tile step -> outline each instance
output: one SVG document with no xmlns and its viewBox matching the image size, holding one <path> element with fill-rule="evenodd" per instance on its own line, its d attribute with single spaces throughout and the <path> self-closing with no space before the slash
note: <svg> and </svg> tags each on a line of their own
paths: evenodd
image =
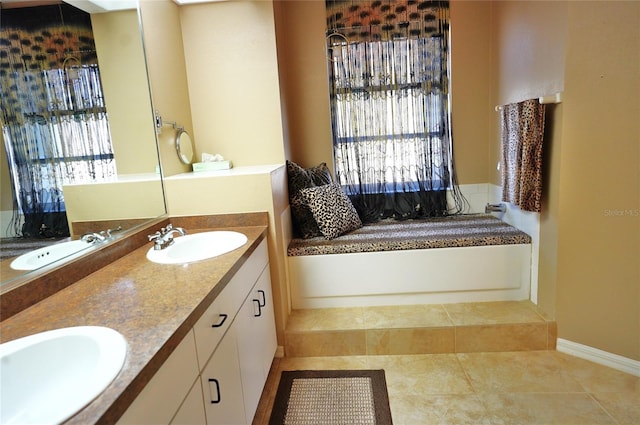
<svg viewBox="0 0 640 425">
<path fill-rule="evenodd" d="M 285 356 L 293 357 L 368 355 L 391 355 L 549 350 L 555 350 L 557 334 L 556 322 L 546 317 L 530 301 L 503 302 L 365 307 L 294 310 L 289 319 L 285 333 Z"/>
</svg>

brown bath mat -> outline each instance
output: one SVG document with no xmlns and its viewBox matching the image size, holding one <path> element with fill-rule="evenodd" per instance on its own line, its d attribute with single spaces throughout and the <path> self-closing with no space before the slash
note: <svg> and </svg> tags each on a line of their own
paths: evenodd
<svg viewBox="0 0 640 425">
<path fill-rule="evenodd" d="M 269 425 L 350 425 L 355 424 L 370 425 L 388 425 L 392 424 L 384 370 L 307 370 L 303 371 L 283 371 L 276 395 Z"/>
</svg>

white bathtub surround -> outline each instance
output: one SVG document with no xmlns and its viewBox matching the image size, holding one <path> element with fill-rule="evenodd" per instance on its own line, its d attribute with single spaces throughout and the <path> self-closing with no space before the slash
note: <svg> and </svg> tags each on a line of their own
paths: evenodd
<svg viewBox="0 0 640 425">
<path fill-rule="evenodd" d="M 483 214 L 403 222 L 385 220 L 369 225 L 329 242 L 323 238 L 297 239 L 291 242 L 287 251 L 293 309 L 444 303 L 487 301 L 529 300 L 531 237 L 498 219 Z"/>
<path fill-rule="evenodd" d="M 635 376 L 640 377 L 640 361 L 631 359 L 581 344 L 560 338 L 557 338 L 557 351 L 588 360 Z"/>
<path fill-rule="evenodd" d="M 531 300 L 534 304 L 538 304 L 538 277 L 539 257 L 540 235 L 540 213 L 524 211 L 512 204 L 501 201 L 502 197 L 502 187 L 493 184 L 489 184 L 488 199 L 488 203 L 502 203 L 506 205 L 506 213 L 494 213 L 494 215 L 503 221 L 513 226 L 527 234 L 531 237 L 531 245 L 532 249 L 531 256 Z"/>
<path fill-rule="evenodd" d="M 473 184 L 459 185 L 459 188 L 468 203 L 463 211 L 464 214 L 477 213 L 484 213 L 485 207 L 489 199 L 490 184 L 485 183 Z M 447 201 L 450 208 L 454 207 L 453 199 L 451 195 L 451 191 L 447 191 Z"/>
<path fill-rule="evenodd" d="M 0 211 L 0 238 L 15 237 L 17 236 L 13 232 L 13 227 L 9 227 L 9 223 L 11 223 L 13 217 L 17 212 L 10 210 Z M 24 218 L 22 214 L 19 214 L 19 222 L 18 227 L 21 228 L 24 223 Z"/>
<path fill-rule="evenodd" d="M 343 307 L 450 303 L 492 301 L 525 300 L 529 298 L 529 265 L 531 261 L 531 244 L 520 244 L 391 251 L 324 255 L 315 255 L 287 257 L 291 287 L 292 309 Z"/>
<path fill-rule="evenodd" d="M 534 281 L 537 289 L 537 261 L 539 233 L 537 219 L 532 223 L 517 218 L 517 212 L 506 212 L 501 219 L 530 235 L 535 241 L 535 249 L 532 244 L 428 249 L 400 251 L 367 252 L 333 255 L 310 255 L 286 257 L 291 305 L 293 309 L 358 306 L 393 305 L 522 300 L 537 300 L 537 294 L 532 294 Z M 460 188 L 468 203 L 463 213 L 483 213 L 488 202 L 499 201 L 500 197 L 495 195 L 495 186 L 488 184 L 461 185 Z M 282 248 L 285 253 L 291 239 L 289 234 Z M 532 263 L 536 265 L 535 271 L 531 269 Z"/>
<path fill-rule="evenodd" d="M 540 234 L 540 214 L 538 213 L 524 211 L 513 204 L 502 202 L 502 187 L 494 184 L 485 183 L 487 184 L 474 184 L 460 185 L 460 189 L 467 200 L 469 205 L 463 213 L 484 213 L 486 204 L 489 203 L 503 203 L 506 207 L 506 213 L 494 213 L 492 214 L 507 223 L 526 233 L 532 238 L 531 269 L 531 301 L 536 304 L 538 303 L 538 272 L 539 256 Z M 449 205 L 451 205 L 451 201 L 449 196 Z"/>
</svg>

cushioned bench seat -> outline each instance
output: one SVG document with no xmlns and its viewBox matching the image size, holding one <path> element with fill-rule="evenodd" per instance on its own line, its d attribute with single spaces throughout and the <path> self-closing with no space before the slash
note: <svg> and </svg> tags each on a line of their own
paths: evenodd
<svg viewBox="0 0 640 425">
<path fill-rule="evenodd" d="M 366 226 L 329 241 L 322 237 L 292 240 L 288 246 L 287 266 L 291 292 L 292 308 L 316 308 L 488 301 L 521 300 L 530 298 L 531 238 L 526 234 L 490 215 L 466 215 L 420 221 L 384 221 Z"/>
<path fill-rule="evenodd" d="M 288 246 L 288 256 L 298 256 L 353 253 L 441 248 L 520 244 L 528 244 L 532 241 L 529 235 L 490 215 L 477 214 L 454 216 L 424 220 L 409 220 L 405 221 L 385 220 L 368 225 L 332 240 L 321 237 L 306 239 L 293 239 Z"/>
</svg>

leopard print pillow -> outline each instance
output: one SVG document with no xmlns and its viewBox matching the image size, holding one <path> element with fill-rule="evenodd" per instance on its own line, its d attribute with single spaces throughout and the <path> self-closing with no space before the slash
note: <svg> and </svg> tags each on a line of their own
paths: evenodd
<svg viewBox="0 0 640 425">
<path fill-rule="evenodd" d="M 301 189 L 328 184 L 332 183 L 332 179 L 331 174 L 327 166 L 324 162 L 314 167 L 308 168 L 304 168 L 291 161 L 287 160 L 286 165 L 288 181 L 289 197 L 292 198 L 296 196 Z"/>
<path fill-rule="evenodd" d="M 300 196 L 306 203 L 313 214 L 315 220 L 323 236 L 327 239 L 333 239 L 341 235 L 362 227 L 362 223 L 353 205 L 348 197 L 339 185 L 333 184 L 329 184 L 300 190 Z"/>
<path fill-rule="evenodd" d="M 309 208 L 299 195 L 300 190 L 311 187 L 332 183 L 332 176 L 325 162 L 314 167 L 308 168 L 304 168 L 291 161 L 287 160 L 286 165 L 288 181 L 289 200 L 291 208 L 293 230 L 296 235 L 306 239 L 322 235 Z"/>
<path fill-rule="evenodd" d="M 292 218 L 293 229 L 295 234 L 305 239 L 321 236 L 322 234 L 317 224 L 313 215 L 306 202 L 301 198 L 300 193 L 290 199 L 290 203 Z"/>
</svg>

